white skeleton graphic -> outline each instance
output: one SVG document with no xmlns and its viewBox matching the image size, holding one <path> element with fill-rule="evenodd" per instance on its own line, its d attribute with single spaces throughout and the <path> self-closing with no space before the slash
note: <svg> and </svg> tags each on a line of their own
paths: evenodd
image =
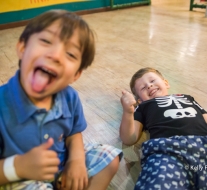
<svg viewBox="0 0 207 190">
<path fill-rule="evenodd" d="M 178 109 L 170 109 L 165 111 L 164 114 L 165 117 L 170 117 L 174 119 L 182 118 L 187 117 L 196 117 L 197 111 L 193 108 L 192 107 L 184 108 L 182 107 L 181 103 L 189 105 L 193 105 L 192 104 L 188 99 L 183 96 L 185 95 L 180 96 L 172 95 L 171 96 L 156 98 L 157 103 L 158 101 L 158 106 L 161 107 L 165 107 L 169 106 L 174 102 Z M 194 103 L 196 105 L 197 105 L 195 101 Z"/>
</svg>

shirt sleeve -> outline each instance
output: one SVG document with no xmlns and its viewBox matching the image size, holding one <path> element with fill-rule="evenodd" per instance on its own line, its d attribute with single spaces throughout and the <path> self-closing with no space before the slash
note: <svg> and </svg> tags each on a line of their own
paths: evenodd
<svg viewBox="0 0 207 190">
<path fill-rule="evenodd" d="M 206 110 L 205 110 L 197 103 L 193 97 L 191 97 L 192 99 L 193 104 L 199 109 L 202 114 L 203 114 L 207 113 Z"/>
<path fill-rule="evenodd" d="M 134 120 L 138 121 L 143 124 L 143 130 L 147 130 L 145 128 L 144 122 L 144 118 L 142 113 L 141 110 L 140 106 L 137 106 L 135 109 L 134 116 Z"/>
<path fill-rule="evenodd" d="M 79 97 L 77 97 L 77 99 L 74 112 L 74 118 L 73 127 L 71 132 L 70 135 L 74 135 L 73 134 L 81 132 L 85 130 L 87 126 L 86 120 L 84 114 L 82 104 Z"/>
</svg>

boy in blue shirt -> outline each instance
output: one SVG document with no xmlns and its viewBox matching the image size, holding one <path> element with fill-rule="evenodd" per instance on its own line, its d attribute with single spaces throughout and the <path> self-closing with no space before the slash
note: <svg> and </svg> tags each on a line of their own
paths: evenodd
<svg viewBox="0 0 207 190">
<path fill-rule="evenodd" d="M 73 84 L 80 76 L 83 70 L 90 66 L 94 58 L 95 50 L 93 34 L 86 22 L 76 15 L 67 11 L 61 10 L 53 10 L 42 14 L 31 20 L 21 35 L 17 47 L 17 54 L 19 58 L 19 64 L 20 68 L 12 78 L 4 85 L 0 87 L 0 184 L 3 188 L 14 189 L 58 189 L 81 190 L 89 189 L 92 190 L 105 190 L 117 171 L 119 163 L 119 157 L 122 154 L 120 150 L 108 145 L 92 144 L 88 144 L 84 147 L 81 133 L 86 127 L 86 121 L 84 117 L 82 106 L 77 92 L 67 84 Z"/>
</svg>

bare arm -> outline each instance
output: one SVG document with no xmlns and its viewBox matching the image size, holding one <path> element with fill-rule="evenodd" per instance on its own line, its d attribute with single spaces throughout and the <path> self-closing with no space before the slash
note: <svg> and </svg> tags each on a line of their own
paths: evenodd
<svg viewBox="0 0 207 190">
<path fill-rule="evenodd" d="M 141 136 L 143 125 L 139 122 L 134 120 L 134 115 L 132 114 L 130 115 L 126 113 L 123 113 L 122 119 L 120 127 L 120 137 L 124 144 L 128 145 L 132 145 L 136 143 L 139 139 Z"/>
<path fill-rule="evenodd" d="M 204 119 L 206 122 L 207 124 L 207 113 L 203 114 Z"/>
<path fill-rule="evenodd" d="M 76 160 L 78 160 L 85 165 L 85 155 L 83 142 L 82 135 L 81 133 L 77 133 L 71 136 L 66 139 L 66 145 L 69 151 L 70 157 L 69 155 L 68 162 Z"/>
<path fill-rule="evenodd" d="M 68 149 L 69 153 L 69 156 L 64 169 L 61 182 L 61 187 L 63 188 L 76 190 L 85 188 L 88 184 L 88 180 L 87 171 L 85 163 L 85 154 L 83 142 L 82 135 L 81 133 L 77 133 L 73 135 L 68 137 L 66 140 L 66 145 Z"/>
<path fill-rule="evenodd" d="M 132 94 L 128 92 L 124 91 L 122 93 L 121 101 L 123 109 L 123 113 L 120 128 L 120 137 L 124 144 L 128 145 L 132 145 L 136 143 L 139 139 L 140 138 L 143 126 L 140 122 L 134 120 L 134 105 L 136 102 Z"/>
<path fill-rule="evenodd" d="M 4 159 L 1 159 L 0 162 L 0 185 L 2 185 L 8 183 L 8 181 L 5 176 L 3 172 L 3 167 Z"/>
<path fill-rule="evenodd" d="M 51 137 L 48 141 L 32 149 L 26 153 L 21 155 L 16 155 L 16 156 L 14 160 L 14 166 L 17 176 L 22 179 L 43 180 L 49 180 L 54 178 L 54 174 L 58 171 L 58 166 L 60 162 L 57 156 L 57 153 L 48 149 L 53 145 L 54 141 Z M 8 181 L 5 176 L 3 172 L 3 167 L 4 159 L 0 159 L 0 185 L 2 185 L 8 183 Z"/>
</svg>

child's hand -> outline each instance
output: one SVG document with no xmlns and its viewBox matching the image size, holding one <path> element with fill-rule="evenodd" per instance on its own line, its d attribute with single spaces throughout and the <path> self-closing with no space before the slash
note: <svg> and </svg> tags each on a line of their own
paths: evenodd
<svg viewBox="0 0 207 190">
<path fill-rule="evenodd" d="M 54 175 L 58 170 L 58 166 L 60 162 L 56 152 L 48 149 L 53 145 L 54 141 L 51 137 L 47 142 L 42 144 L 39 146 L 32 149 L 28 152 L 22 155 L 17 157 L 17 159 L 19 159 L 20 164 L 17 165 L 17 175 L 22 178 L 24 179 L 41 180 L 49 180 L 54 179 Z"/>
<path fill-rule="evenodd" d="M 134 113 L 134 106 L 136 103 L 136 101 L 133 95 L 130 93 L 124 90 L 122 92 L 121 103 L 123 108 L 125 112 L 132 113 Z"/>
<path fill-rule="evenodd" d="M 66 163 L 64 170 L 61 177 L 61 188 L 57 188 L 59 189 L 64 190 L 81 190 L 85 189 L 88 185 L 88 177 L 86 168 L 85 164 L 81 164 L 78 160 L 73 160 L 75 161 L 70 161 Z"/>
</svg>

